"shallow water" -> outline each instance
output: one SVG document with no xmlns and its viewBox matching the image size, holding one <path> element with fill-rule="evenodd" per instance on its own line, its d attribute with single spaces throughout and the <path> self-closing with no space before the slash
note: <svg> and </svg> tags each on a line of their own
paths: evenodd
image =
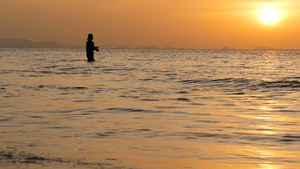
<svg viewBox="0 0 300 169">
<path fill-rule="evenodd" d="M 300 168 L 300 51 L 260 51 L 228 50 L 103 50 L 95 56 L 97 62 L 86 62 L 85 50 L 19 49 L 0 49 L 0 164 L 6 168 L 90 168 L 129 168 L 156 169 L 191 168 L 211 169 L 215 168 L 232 169 L 238 168 L 273 169 L 287 169 Z"/>
</svg>

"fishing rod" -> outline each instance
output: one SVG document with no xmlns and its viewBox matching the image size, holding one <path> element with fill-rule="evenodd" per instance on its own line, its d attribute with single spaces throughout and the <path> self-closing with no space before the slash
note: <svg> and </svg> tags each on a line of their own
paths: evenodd
<svg viewBox="0 0 300 169">
<path fill-rule="evenodd" d="M 105 45 L 97 46 L 95 47 L 100 48 L 110 46 L 116 45 L 114 44 L 107 44 Z"/>
</svg>

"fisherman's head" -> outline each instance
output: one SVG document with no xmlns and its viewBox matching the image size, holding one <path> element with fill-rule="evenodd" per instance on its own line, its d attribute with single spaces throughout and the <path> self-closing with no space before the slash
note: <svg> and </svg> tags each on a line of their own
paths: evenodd
<svg viewBox="0 0 300 169">
<path fill-rule="evenodd" d="M 93 40 L 93 34 L 89 33 L 91 34 L 88 34 L 88 39 L 86 40 Z"/>
</svg>

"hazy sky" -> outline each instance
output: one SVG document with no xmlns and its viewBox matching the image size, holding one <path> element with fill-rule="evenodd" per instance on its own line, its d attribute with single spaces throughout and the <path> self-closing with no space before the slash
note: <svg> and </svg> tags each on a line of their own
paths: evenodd
<svg viewBox="0 0 300 169">
<path fill-rule="evenodd" d="M 85 45 L 86 39 L 88 33 L 93 33 L 96 45 L 112 44 L 123 45 L 134 47 L 141 45 L 145 46 L 154 44 L 160 47 L 171 46 L 178 48 L 223 48 L 223 47 L 252 49 L 256 46 L 264 46 L 282 49 L 300 49 L 300 0 L 259 0 L 0 0 L 0 38 L 25 38 L 35 41 L 51 40 L 67 44 Z M 275 23 L 264 23 L 261 15 L 272 15 L 267 17 L 267 20 L 274 20 Z M 267 11 L 273 9 L 273 13 Z"/>
</svg>

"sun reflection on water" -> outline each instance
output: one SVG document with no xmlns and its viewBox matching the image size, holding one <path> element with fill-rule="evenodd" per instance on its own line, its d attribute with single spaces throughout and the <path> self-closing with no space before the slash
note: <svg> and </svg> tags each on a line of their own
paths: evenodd
<svg viewBox="0 0 300 169">
<path fill-rule="evenodd" d="M 259 167 L 261 169 L 281 169 L 281 167 L 277 165 L 267 164 L 260 164 Z"/>
<path fill-rule="evenodd" d="M 262 131 L 259 131 L 262 133 L 260 134 L 268 135 L 272 135 L 277 134 L 279 133 L 273 130 L 275 130 L 274 127 L 263 125 L 256 125 L 258 126 L 254 126 Z"/>
</svg>

